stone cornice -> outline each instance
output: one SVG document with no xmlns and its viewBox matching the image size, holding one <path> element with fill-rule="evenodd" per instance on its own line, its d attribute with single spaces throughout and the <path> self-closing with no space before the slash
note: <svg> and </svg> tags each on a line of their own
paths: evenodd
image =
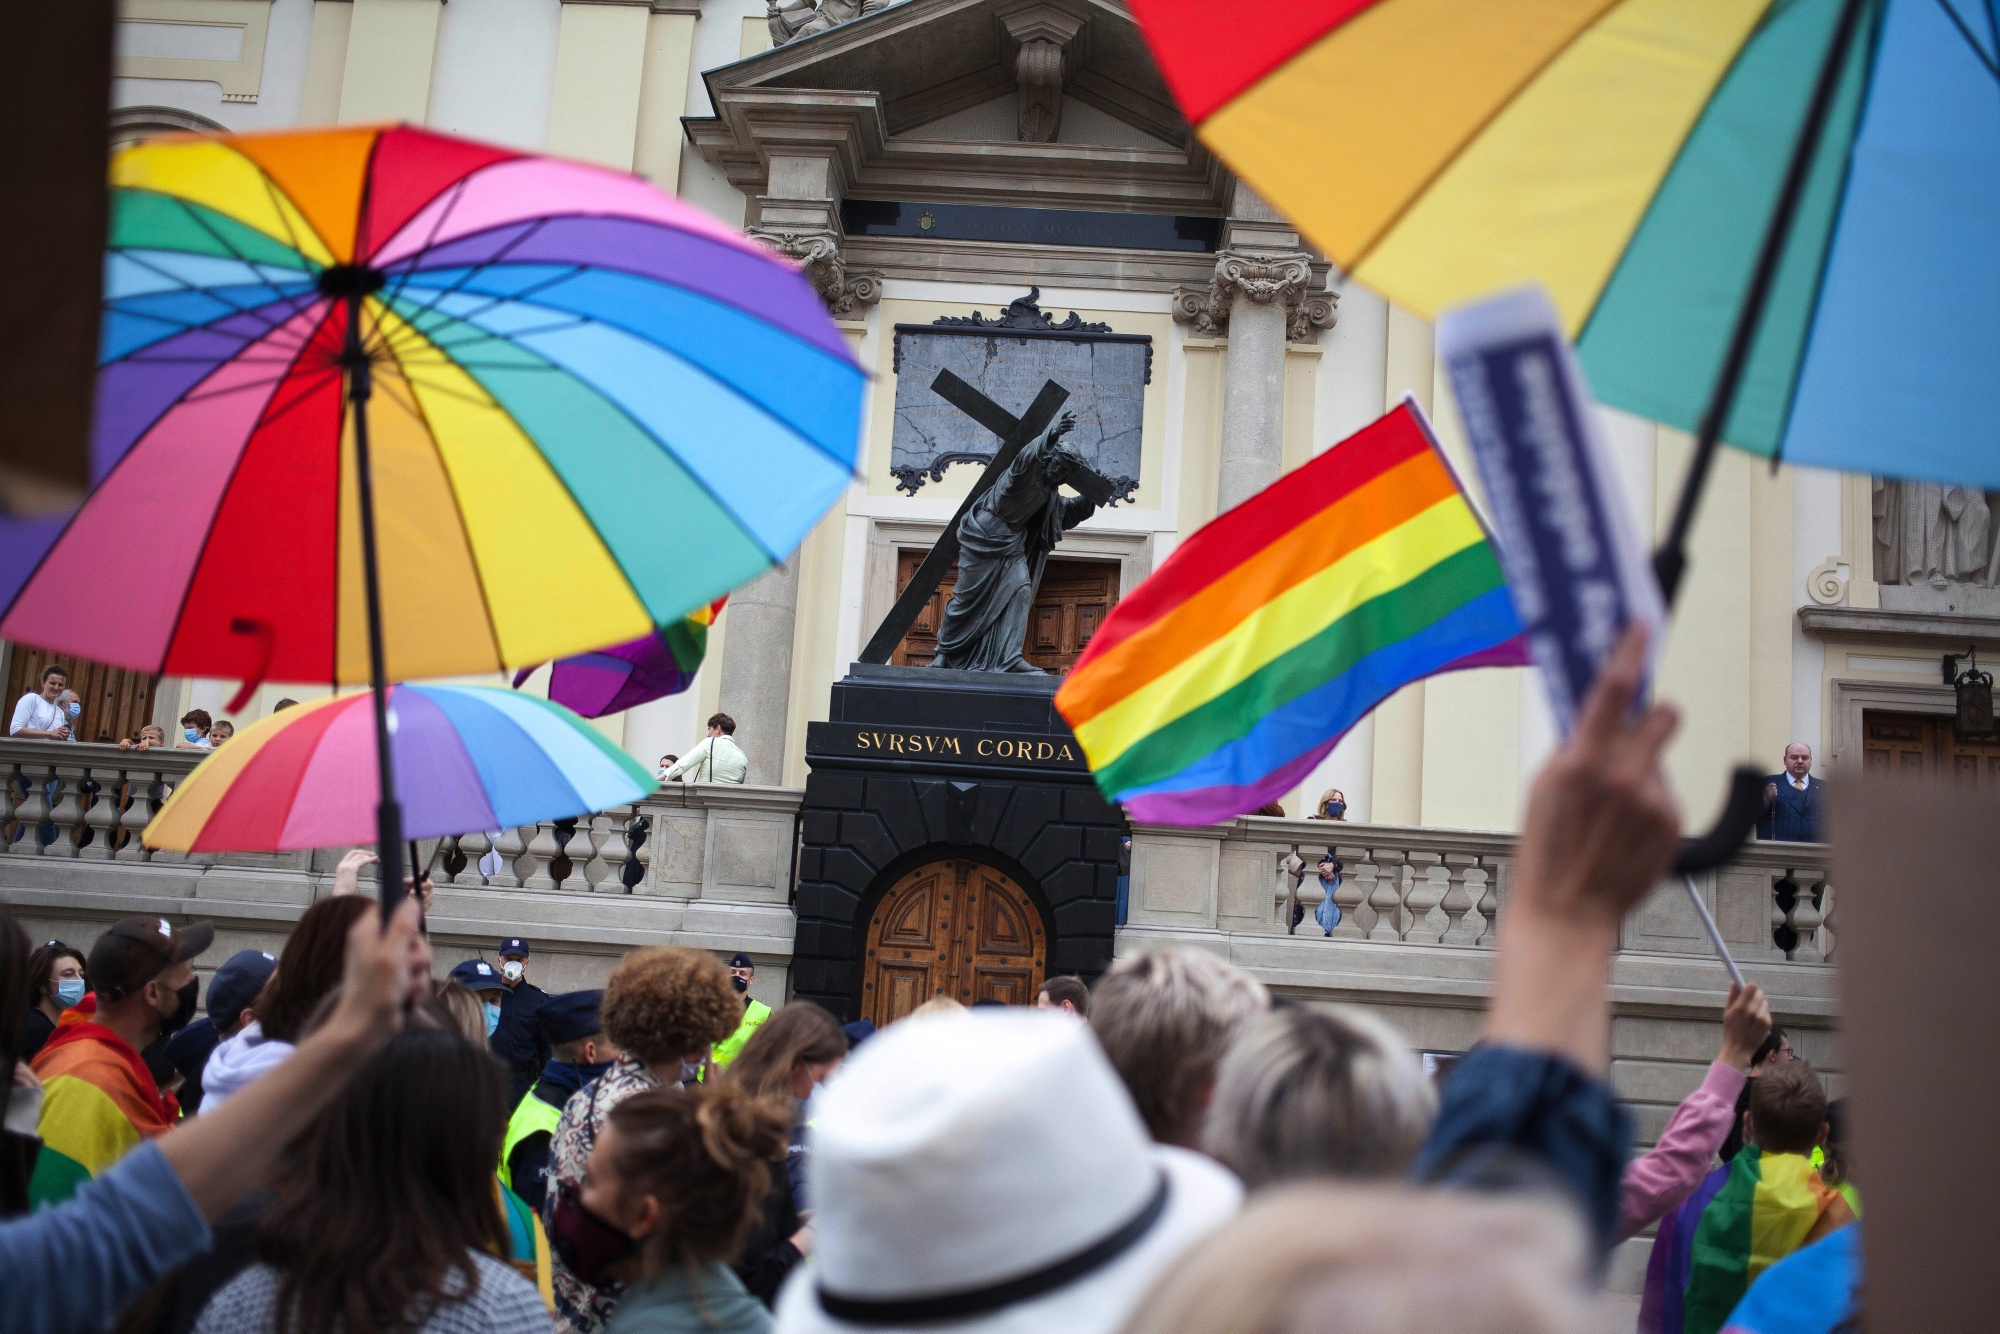
<svg viewBox="0 0 2000 1334">
<path fill-rule="evenodd" d="M 1818 638 L 1836 638 L 1908 644 L 1913 638 L 1931 641 L 1945 647 L 1971 643 L 2000 644 L 2000 620 L 1978 616 L 1858 608 L 1807 606 L 1797 610 L 1803 631 Z"/>
</svg>

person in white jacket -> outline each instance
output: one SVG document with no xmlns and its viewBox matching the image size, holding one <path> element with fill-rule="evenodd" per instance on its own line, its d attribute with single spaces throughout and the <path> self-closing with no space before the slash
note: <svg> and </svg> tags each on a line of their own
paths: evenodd
<svg viewBox="0 0 2000 1334">
<path fill-rule="evenodd" d="M 733 739 L 735 721 L 728 714 L 718 713 L 708 719 L 708 737 L 659 776 L 662 782 L 684 781 L 693 782 L 744 783 L 747 775 L 747 756 Z"/>
</svg>

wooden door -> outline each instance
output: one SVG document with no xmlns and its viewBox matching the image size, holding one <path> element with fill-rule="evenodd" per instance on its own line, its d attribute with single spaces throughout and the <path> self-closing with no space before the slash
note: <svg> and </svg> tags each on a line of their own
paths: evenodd
<svg viewBox="0 0 2000 1334">
<path fill-rule="evenodd" d="M 949 996 L 968 1006 L 980 999 L 995 999 L 1011 1005 L 1029 1005 L 1044 976 L 1046 940 L 1043 920 L 1026 893 L 1003 874 L 970 859 L 954 859 L 927 864 L 902 878 L 878 902 L 867 924 L 861 1013 L 882 1027 L 938 996 Z"/>
<path fill-rule="evenodd" d="M 22 694 L 39 690 L 43 669 L 52 664 L 62 666 L 68 674 L 68 687 L 76 692 L 82 707 L 77 736 L 83 741 L 114 743 L 135 736 L 138 728 L 151 722 L 158 677 L 15 643 L 9 667 L 5 705 L 9 717 Z"/>
<path fill-rule="evenodd" d="M 1951 715 L 1889 713 L 1871 710 L 1864 713 L 1864 767 L 1870 772 L 1900 772 L 1915 775 L 1949 776 L 1957 782 L 2000 793 L 2000 742 L 1958 738 Z"/>
<path fill-rule="evenodd" d="M 1117 601 L 1119 593 L 1119 568 L 1116 562 L 1050 558 L 1045 564 L 1022 650 L 1028 661 L 1056 675 L 1067 674 Z M 929 665 L 936 652 L 936 632 L 959 572 L 955 563 L 947 572 L 890 661 L 898 665 Z M 896 594 L 901 595 L 927 552 L 915 550 L 900 551 Z"/>
</svg>

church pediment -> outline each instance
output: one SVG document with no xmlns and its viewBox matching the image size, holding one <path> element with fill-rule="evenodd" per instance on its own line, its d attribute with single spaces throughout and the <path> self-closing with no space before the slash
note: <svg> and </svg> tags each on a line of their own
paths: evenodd
<svg viewBox="0 0 2000 1334">
<path fill-rule="evenodd" d="M 686 121 L 696 149 L 752 197 L 797 197 L 799 188 L 784 179 L 795 159 L 825 162 L 830 196 L 1016 205 L 1030 198 L 1047 207 L 1213 216 L 1222 213 L 1227 175 L 1191 134 L 1172 103 L 1130 14 L 1110 0 L 905 0 L 705 74 L 716 115 Z"/>
</svg>

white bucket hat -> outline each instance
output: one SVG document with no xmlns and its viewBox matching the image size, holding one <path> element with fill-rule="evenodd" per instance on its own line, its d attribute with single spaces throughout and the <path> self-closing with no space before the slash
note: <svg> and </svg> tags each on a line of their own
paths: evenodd
<svg viewBox="0 0 2000 1334">
<path fill-rule="evenodd" d="M 1151 1142 L 1129 1097 L 1086 1025 L 1062 1013 L 1020 1011 L 965 1014 L 897 1024 L 869 1042 L 825 1089 L 811 1122 L 809 1175 L 816 1239 L 813 1261 L 796 1269 L 778 1302 L 776 1325 L 781 1334 L 850 1334 L 864 1330 L 978 1331 L 982 1334 L 1113 1334 L 1173 1258 L 1238 1212 L 1243 1190 L 1234 1176 L 1204 1156 Z"/>
</svg>

